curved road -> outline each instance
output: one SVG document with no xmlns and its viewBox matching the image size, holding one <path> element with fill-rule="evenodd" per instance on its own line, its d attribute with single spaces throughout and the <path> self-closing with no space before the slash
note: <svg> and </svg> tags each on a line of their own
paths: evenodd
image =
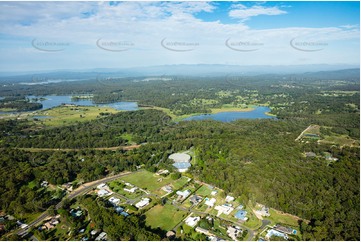
<svg viewBox="0 0 361 242">
<path fill-rule="evenodd" d="M 79 196 L 84 194 L 84 193 L 88 192 L 99 184 L 108 182 L 114 180 L 115 180 L 123 176 L 127 175 L 141 171 L 142 170 L 137 170 L 139 171 L 131 172 L 126 172 L 122 173 L 109 177 L 104 178 L 84 184 L 79 187 L 72 192 L 67 196 L 66 195 L 63 199 L 67 198 L 72 199 Z M 45 218 L 49 216 L 48 212 L 46 211 L 43 213 L 36 219 L 30 223 L 29 223 L 28 227 L 19 230 L 17 233 L 19 236 L 23 236 L 27 234 L 31 228 L 42 222 Z M 59 209 L 62 205 L 63 201 L 60 201 L 54 208 Z"/>
</svg>

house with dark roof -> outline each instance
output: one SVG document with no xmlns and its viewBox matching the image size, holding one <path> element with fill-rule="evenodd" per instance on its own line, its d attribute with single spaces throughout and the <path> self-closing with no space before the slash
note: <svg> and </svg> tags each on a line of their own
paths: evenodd
<svg viewBox="0 0 361 242">
<path fill-rule="evenodd" d="M 195 205 L 199 204 L 202 200 L 202 197 L 195 195 L 194 195 L 190 198 L 190 202 L 194 205 Z"/>
<path fill-rule="evenodd" d="M 293 234 L 294 232 L 295 231 L 291 228 L 279 225 L 275 225 L 273 229 L 286 234 Z"/>
</svg>

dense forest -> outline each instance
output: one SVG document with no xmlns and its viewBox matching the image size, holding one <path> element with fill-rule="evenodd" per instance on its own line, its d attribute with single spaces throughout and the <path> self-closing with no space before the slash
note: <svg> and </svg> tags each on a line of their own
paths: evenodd
<svg viewBox="0 0 361 242">
<path fill-rule="evenodd" d="M 122 79 L 92 80 L 85 86 L 73 83 L 68 85 L 56 84 L 37 86 L 30 90 L 21 86 L 13 90 L 0 89 L 1 96 L 22 95 L 69 94 L 72 87 L 73 92 L 94 93 L 94 99 L 98 102 L 125 100 L 134 100 L 143 105 L 167 108 L 175 115 L 208 111 L 226 104 L 235 106 L 268 105 L 278 120 L 240 120 L 232 122 L 202 121 L 187 121 L 173 122 L 166 113 L 153 109 L 118 113 L 83 123 L 54 128 L 40 126 L 36 122 L 24 120 L 0 120 L 1 173 L 0 191 L 2 198 L 0 209 L 16 215 L 39 212 L 54 204 L 62 198 L 63 194 L 54 194 L 41 188 L 40 182 L 45 179 L 52 184 L 59 185 L 75 180 L 90 181 L 126 170 L 135 170 L 137 166 L 143 164 L 145 169 L 153 172 L 163 168 L 173 169 L 167 157 L 173 152 L 191 149 L 195 152 L 194 164 L 189 171 L 195 178 L 217 186 L 240 197 L 243 202 L 260 203 L 298 216 L 311 222 L 300 221 L 300 229 L 304 240 L 360 240 L 359 214 L 360 200 L 360 154 L 358 145 L 348 145 L 337 143 L 322 143 L 317 140 L 295 141 L 299 134 L 311 124 L 320 126 L 320 137 L 346 137 L 359 141 L 359 82 L 353 79 L 341 80 L 328 80 L 305 78 L 300 80 L 290 77 L 283 79 L 278 76 L 223 78 L 200 78 L 195 81 L 195 77 L 173 77 L 169 80 L 140 81 L 143 79 Z M 143 225 L 140 218 L 115 222 L 108 216 L 108 212 L 97 205 L 90 196 L 81 201 L 92 209 L 89 216 L 106 228 L 112 239 L 143 240 L 161 238 Z M 129 151 L 94 150 L 90 148 L 119 146 L 128 144 L 124 134 L 130 135 L 135 143 L 142 144 L 140 148 Z M 26 151 L 22 148 L 53 148 L 54 150 L 35 152 Z M 328 162 L 324 153 L 330 153 L 338 161 Z M 314 152 L 316 157 L 306 157 L 305 152 Z M 74 149 L 70 151 L 56 150 L 63 148 Z M 143 232 L 136 235 L 136 229 Z"/>
</svg>

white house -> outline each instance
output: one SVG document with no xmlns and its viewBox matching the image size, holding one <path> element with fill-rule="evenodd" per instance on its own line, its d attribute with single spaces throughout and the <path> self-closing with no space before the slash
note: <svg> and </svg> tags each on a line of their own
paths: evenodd
<svg viewBox="0 0 361 242">
<path fill-rule="evenodd" d="M 111 194 L 107 191 L 108 190 L 102 189 L 98 191 L 98 195 L 99 197 L 103 197 Z"/>
<path fill-rule="evenodd" d="M 215 210 L 218 210 L 218 216 L 223 213 L 227 215 L 229 215 L 234 209 L 233 207 L 224 205 L 219 206 L 219 205 L 215 207 Z"/>
<path fill-rule="evenodd" d="M 200 221 L 200 217 L 188 217 L 185 221 L 185 222 L 188 226 L 193 227 Z"/>
<path fill-rule="evenodd" d="M 114 197 L 110 197 L 112 198 L 109 198 L 109 202 L 110 202 L 114 205 L 118 205 L 120 201 L 120 199 Z"/>
<path fill-rule="evenodd" d="M 124 187 L 124 191 L 126 191 L 130 193 L 134 193 L 137 189 L 137 187 L 132 187 L 131 189 L 125 188 Z"/>
<path fill-rule="evenodd" d="M 141 201 L 134 205 L 139 209 L 142 208 L 148 205 L 150 201 L 150 199 L 148 198 L 143 198 Z"/>
<path fill-rule="evenodd" d="M 188 197 L 190 193 L 190 190 L 184 190 L 186 191 L 181 192 L 183 191 L 177 191 L 176 194 L 183 197 L 184 198 Z"/>
<path fill-rule="evenodd" d="M 236 199 L 232 196 L 226 196 L 226 197 L 225 201 L 229 203 L 230 202 L 234 201 Z"/>
<path fill-rule="evenodd" d="M 106 188 L 108 186 L 104 183 L 102 183 L 97 186 L 97 187 L 99 190 L 102 189 Z"/>
<path fill-rule="evenodd" d="M 214 198 L 209 199 L 211 200 L 206 200 L 205 204 L 210 207 L 213 207 L 216 201 L 216 199 Z"/>
</svg>

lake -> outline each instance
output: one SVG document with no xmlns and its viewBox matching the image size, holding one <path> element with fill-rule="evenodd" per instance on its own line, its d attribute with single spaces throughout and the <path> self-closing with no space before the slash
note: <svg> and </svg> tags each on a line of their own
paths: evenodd
<svg viewBox="0 0 361 242">
<path fill-rule="evenodd" d="M 76 100 L 78 101 L 71 100 L 72 96 L 70 95 L 52 95 L 50 96 L 28 96 L 26 97 L 30 99 L 35 98 L 44 98 L 47 100 L 39 100 L 38 102 L 43 104 L 43 106 L 42 110 L 52 108 L 61 105 L 62 103 L 79 105 L 82 106 L 93 106 L 110 107 L 119 110 L 131 111 L 138 110 L 138 106 L 136 102 L 118 102 L 106 104 L 95 104 L 90 100 Z"/>
<path fill-rule="evenodd" d="M 263 107 L 258 107 L 251 111 L 243 112 L 222 112 L 214 114 L 204 114 L 193 116 L 183 119 L 183 121 L 198 120 L 205 120 L 210 119 L 218 121 L 227 122 L 231 122 L 240 119 L 276 119 L 276 117 L 267 115 L 266 112 L 270 112 L 271 111 L 269 107 L 265 107 L 261 106 Z"/>
</svg>

